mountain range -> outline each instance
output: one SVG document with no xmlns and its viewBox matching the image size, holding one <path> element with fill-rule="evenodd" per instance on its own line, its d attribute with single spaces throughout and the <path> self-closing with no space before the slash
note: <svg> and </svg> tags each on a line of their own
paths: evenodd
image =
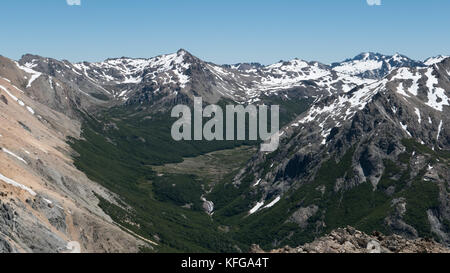
<svg viewBox="0 0 450 273">
<path fill-rule="evenodd" d="M 29 54 L 16 61 L 0 56 L 0 252 L 247 252 L 254 243 L 267 250 L 288 245 L 294 247 L 311 242 L 335 229 L 350 225 L 368 234 L 375 230 L 387 235 L 396 234 L 410 239 L 431 238 L 445 245 L 450 246 L 450 178 L 449 160 L 450 58 L 445 56 L 432 57 L 422 62 L 397 54 L 390 56 L 374 53 L 365 53 L 332 65 L 296 59 L 265 65 L 254 63 L 219 65 L 204 61 L 182 49 L 175 53 L 147 59 L 119 58 L 96 63 L 74 63 Z M 271 153 L 258 152 L 257 143 L 249 141 L 173 141 L 170 136 L 171 108 L 180 103 L 191 105 L 194 97 L 202 97 L 205 104 L 280 104 L 281 129 L 279 149 Z"/>
</svg>

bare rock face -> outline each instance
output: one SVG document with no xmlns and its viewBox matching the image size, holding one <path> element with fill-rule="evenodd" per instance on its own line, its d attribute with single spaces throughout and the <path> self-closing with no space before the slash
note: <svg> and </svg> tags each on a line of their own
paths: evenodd
<svg viewBox="0 0 450 273">
<path fill-rule="evenodd" d="M 317 100 L 308 111 L 302 114 L 293 122 L 281 129 L 280 146 L 276 152 L 270 154 L 258 153 L 235 178 L 234 184 L 238 185 L 251 174 L 255 182 L 265 181 L 250 188 L 241 190 L 249 192 L 248 196 L 259 196 L 243 209 L 249 209 L 260 203 L 269 202 L 273 195 L 290 202 L 288 210 L 284 207 L 285 218 L 278 222 L 272 221 L 273 215 L 259 215 L 261 223 L 286 227 L 286 223 L 299 223 L 300 229 L 292 228 L 282 240 L 287 242 L 280 244 L 280 239 L 261 243 L 264 248 L 277 247 L 289 244 L 301 245 L 305 239 L 295 239 L 294 233 L 303 236 L 320 236 L 333 229 L 347 225 L 353 225 L 368 231 L 367 217 L 377 225 L 375 229 L 413 239 L 421 237 L 432 237 L 450 247 L 448 224 L 450 219 L 449 195 L 448 190 L 450 140 L 449 135 L 450 57 L 442 62 L 429 67 L 399 68 L 373 84 L 363 85 L 343 94 L 334 94 Z M 307 209 L 315 206 L 320 208 L 313 218 Z M 377 217 L 372 213 L 376 202 L 380 213 Z M 375 195 L 383 199 L 374 198 L 366 202 L 365 198 Z M 368 211 L 357 216 L 362 207 Z M 277 229 L 273 228 L 273 233 L 266 237 L 275 236 Z"/>
<path fill-rule="evenodd" d="M 336 229 L 328 235 L 315 240 L 314 242 L 295 248 L 287 247 L 270 251 L 270 253 L 450 253 L 450 249 L 430 239 L 421 239 L 409 240 L 398 235 L 385 236 L 375 231 L 372 235 L 365 234 L 351 227 Z M 258 246 L 254 245 L 251 252 L 258 253 L 264 252 Z"/>
<path fill-rule="evenodd" d="M 96 195 L 109 199 L 113 196 L 105 189 L 91 181 L 81 172 L 76 169 L 71 158 L 72 152 L 66 141 L 68 137 L 80 137 L 81 124 L 68 113 L 58 112 L 53 100 L 47 102 L 43 97 L 39 99 L 38 87 L 48 82 L 42 81 L 42 74 L 24 66 L 20 69 L 18 64 L 4 58 L 0 58 L 0 214 L 0 253 L 32 252 L 45 253 L 76 252 L 137 252 L 141 245 L 145 245 L 142 240 L 122 230 L 98 206 L 99 201 Z M 58 97 L 57 92 L 51 93 L 47 87 L 47 94 L 54 99 Z M 64 84 L 53 79 L 53 83 Z M 71 109 L 62 104 L 63 109 Z"/>
<path fill-rule="evenodd" d="M 317 206 L 313 205 L 308 207 L 299 209 L 292 215 L 288 221 L 294 222 L 298 224 L 301 228 L 305 228 L 308 224 L 308 219 L 316 214 L 319 209 Z"/>
</svg>

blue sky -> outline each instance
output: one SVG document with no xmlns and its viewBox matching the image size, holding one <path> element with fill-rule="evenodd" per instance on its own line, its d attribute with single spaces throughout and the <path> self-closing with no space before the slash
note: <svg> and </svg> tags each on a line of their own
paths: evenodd
<svg viewBox="0 0 450 273">
<path fill-rule="evenodd" d="M 72 61 L 98 61 L 110 57 L 150 57 L 184 48 L 200 58 L 221 64 L 254 61 L 266 64 L 296 57 L 307 60 L 315 60 L 327 63 L 339 61 L 365 51 L 373 51 L 386 54 L 401 53 L 416 59 L 421 59 L 440 54 L 450 54 L 450 1 L 442 0 L 250 0 L 81 0 L 81 5 L 68 5 L 66 0 L 2 0 L 0 21 L 0 54 L 15 59 L 27 52 Z M 367 1 L 376 2 L 380 1 L 382 5 L 369 5 Z M 68 0 L 76 3 L 80 0 Z"/>
</svg>

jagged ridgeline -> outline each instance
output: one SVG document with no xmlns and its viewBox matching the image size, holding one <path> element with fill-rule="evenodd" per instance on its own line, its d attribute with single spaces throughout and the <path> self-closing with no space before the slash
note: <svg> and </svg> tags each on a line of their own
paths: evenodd
<svg viewBox="0 0 450 273">
<path fill-rule="evenodd" d="M 31 252 L 97 251 L 102 252 L 138 251 L 161 252 L 230 252 L 249 251 L 252 244 L 257 244 L 266 250 L 290 245 L 294 247 L 307 243 L 337 228 L 349 225 L 367 233 L 377 230 L 386 234 L 399 234 L 407 238 L 430 237 L 446 245 L 450 244 L 449 169 L 449 122 L 450 58 L 438 57 L 419 62 L 398 54 L 393 56 L 365 53 L 340 63 L 329 65 L 295 59 L 265 66 L 257 63 L 230 65 L 218 65 L 200 60 L 183 49 L 176 53 L 145 59 L 118 58 L 96 63 L 71 63 L 27 54 L 17 62 L 4 58 L 0 58 L 0 118 L 3 126 L 0 130 L 0 205 L 6 208 L 0 218 L 0 230 L 6 239 L 0 240 L 0 250 L 11 252 L 21 249 Z M 177 104 L 192 105 L 193 97 L 202 97 L 204 104 L 231 105 L 280 105 L 280 149 L 270 153 L 259 152 L 259 141 L 173 141 L 170 128 L 176 119 L 169 116 L 172 109 Z M 17 229 L 14 222 L 25 228 Z"/>
</svg>

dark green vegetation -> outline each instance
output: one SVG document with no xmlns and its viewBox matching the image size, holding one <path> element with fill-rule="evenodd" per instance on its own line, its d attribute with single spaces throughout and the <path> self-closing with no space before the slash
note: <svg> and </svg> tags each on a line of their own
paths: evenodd
<svg viewBox="0 0 450 273">
<path fill-rule="evenodd" d="M 202 181 L 196 180 L 195 176 L 189 175 L 166 175 L 162 177 L 154 180 L 152 184 L 155 195 L 158 200 L 164 202 L 170 202 L 176 204 L 174 205 L 191 207 L 195 210 L 200 211 L 202 204 L 198 194 L 202 192 Z"/>
<path fill-rule="evenodd" d="M 226 252 L 235 251 L 232 240 L 217 231 L 217 227 L 208 215 L 201 211 L 200 197 L 204 193 L 203 186 L 207 183 L 201 178 L 193 175 L 169 174 L 158 176 L 149 165 L 159 165 L 170 162 L 181 162 L 184 157 L 201 155 L 208 152 L 236 147 L 245 143 L 223 142 L 173 142 L 169 132 L 173 120 L 163 115 L 148 116 L 141 112 L 136 116 L 130 117 L 126 109 L 117 109 L 96 117 L 86 117 L 83 127 L 83 140 L 71 140 L 72 147 L 78 154 L 75 158 L 75 165 L 91 178 L 119 195 L 123 201 L 130 206 L 131 210 L 127 211 L 102 199 L 101 206 L 116 222 L 139 235 L 154 241 L 159 241 L 158 251 L 208 252 L 215 251 Z"/>
<path fill-rule="evenodd" d="M 307 110 L 314 100 L 313 98 L 305 98 L 298 100 L 284 100 L 277 96 L 273 96 L 271 97 L 267 97 L 263 98 L 264 103 L 268 105 L 280 105 L 280 126 L 282 127 L 290 122 L 299 115 Z"/>
<path fill-rule="evenodd" d="M 256 177 L 248 170 L 239 188 L 230 183 L 239 170 L 252 155 L 257 148 L 256 142 L 212 141 L 173 141 L 170 135 L 171 126 L 175 120 L 166 113 L 152 113 L 144 106 L 116 108 L 95 116 L 86 116 L 83 128 L 83 140 L 71 140 L 71 145 L 76 152 L 75 165 L 92 179 L 119 195 L 121 200 L 117 200 L 118 206 L 100 198 L 100 206 L 121 226 L 159 244 L 154 249 L 146 248 L 141 251 L 178 252 L 226 252 L 247 251 L 252 243 L 258 243 L 265 249 L 286 245 L 296 246 L 312 240 L 335 228 L 350 225 L 369 233 L 376 230 L 386 233 L 393 232 L 385 226 L 385 219 L 393 213 L 392 200 L 405 197 L 407 204 L 407 212 L 402 219 L 417 229 L 421 236 L 432 236 L 426 213 L 427 209 L 435 209 L 438 205 L 438 189 L 436 185 L 423 179 L 425 169 L 411 178 L 411 158 L 413 153 L 425 155 L 430 163 L 449 158 L 448 153 L 432 150 L 411 140 L 404 140 L 402 144 L 408 148 L 396 161 L 384 160 L 385 170 L 376 189 L 368 182 L 352 186 L 346 185 L 353 175 L 352 162 L 355 150 L 351 149 L 341 158 L 331 157 L 318 167 L 314 179 L 294 187 L 272 209 L 264 209 L 250 216 L 247 211 L 262 197 L 250 188 Z M 281 103 L 281 124 L 286 123 L 298 114 L 306 110 L 310 102 L 306 100 L 295 102 L 265 98 L 272 103 Z M 299 209 L 317 205 L 317 213 L 310 217 L 304 229 L 290 217 Z M 203 212 L 201 195 L 214 202 L 216 211 L 212 217 Z M 269 171 L 275 153 L 267 155 L 267 161 L 263 167 L 264 173 Z M 294 178 L 298 170 L 294 165 L 288 169 L 286 175 Z M 344 181 L 339 189 L 335 188 L 337 181 Z M 267 202 L 276 197 L 270 195 Z"/>
<path fill-rule="evenodd" d="M 268 210 L 263 210 L 251 216 L 246 216 L 250 206 L 261 197 L 251 195 L 249 189 L 250 184 L 244 181 L 239 190 L 227 184 L 219 185 L 209 197 L 212 201 L 217 202 L 216 220 L 232 226 L 233 239 L 245 244 L 257 242 L 264 248 L 269 249 L 274 248 L 274 242 L 279 246 L 289 245 L 294 246 L 303 244 L 336 228 L 351 225 L 362 231 L 370 233 L 376 230 L 387 234 L 394 232 L 385 225 L 385 218 L 395 213 L 392 204 L 393 199 L 405 198 L 407 205 L 407 211 L 403 218 L 406 223 L 415 227 L 421 237 L 433 237 L 428 220 L 426 210 L 435 209 L 439 206 L 438 198 L 439 190 L 437 185 L 424 179 L 425 169 L 418 173 L 415 177 L 411 177 L 411 158 L 413 153 L 425 156 L 430 163 L 438 159 L 442 161 L 448 158 L 448 152 L 439 151 L 435 152 L 423 145 L 419 144 L 412 140 L 404 140 L 403 143 L 407 148 L 406 152 L 400 156 L 398 162 L 384 161 L 385 171 L 376 189 L 368 182 L 349 187 L 346 183 L 351 180 L 353 174 L 352 161 L 355 150 L 351 149 L 339 160 L 333 157 L 323 163 L 318 170 L 313 181 L 302 185 L 296 189 L 291 189 L 276 206 Z M 318 212 L 308 219 L 308 225 L 303 229 L 289 217 L 300 208 L 306 208 L 311 206 L 318 206 Z M 344 181 L 339 189 L 334 188 L 338 180 Z M 253 181 L 253 177 L 249 174 L 248 181 Z"/>
<path fill-rule="evenodd" d="M 152 251 L 169 252 L 236 252 L 239 244 L 227 234 L 219 231 L 219 223 L 202 211 L 200 198 L 216 179 L 224 178 L 230 180 L 237 167 L 244 165 L 256 149 L 256 142 L 236 141 L 173 141 L 170 134 L 171 127 L 176 119 L 170 118 L 168 113 L 151 113 L 145 106 L 114 108 L 94 116 L 84 116 L 82 140 L 71 139 L 70 144 L 76 152 L 75 165 L 92 179 L 119 195 L 118 206 L 102 199 L 100 205 L 117 223 L 135 233 L 160 244 Z M 187 168 L 198 168 L 198 170 L 183 171 L 184 157 L 188 162 L 197 162 L 197 166 L 188 164 Z M 299 102 L 298 112 L 306 110 L 307 102 L 303 100 Z M 208 164 L 208 160 L 212 160 L 211 164 L 212 168 L 211 172 L 203 164 Z M 217 172 L 221 166 L 225 171 Z M 124 203 L 129 206 L 126 210 Z M 143 249 L 144 252 L 152 249 Z"/>
</svg>

